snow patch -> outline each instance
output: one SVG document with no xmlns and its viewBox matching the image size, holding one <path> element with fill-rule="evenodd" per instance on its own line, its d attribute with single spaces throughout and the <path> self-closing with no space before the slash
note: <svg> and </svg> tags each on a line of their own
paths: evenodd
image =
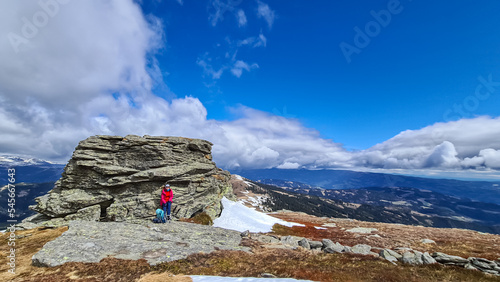
<svg viewBox="0 0 500 282">
<path fill-rule="evenodd" d="M 315 229 L 321 230 L 325 230 L 328 228 L 314 226 Z"/>
<path fill-rule="evenodd" d="M 241 232 L 248 230 L 251 232 L 260 232 L 264 233 L 271 232 L 273 225 L 277 223 L 288 227 L 297 226 L 304 226 L 304 225 L 295 223 L 287 222 L 257 211 L 255 209 L 249 208 L 238 202 L 231 201 L 224 197 L 221 201 L 223 208 L 221 216 L 214 220 L 214 227 L 218 227 L 226 229 L 235 230 Z"/>
</svg>

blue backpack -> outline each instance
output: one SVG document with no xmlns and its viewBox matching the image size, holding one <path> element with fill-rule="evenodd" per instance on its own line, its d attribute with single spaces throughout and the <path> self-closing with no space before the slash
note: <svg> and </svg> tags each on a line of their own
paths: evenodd
<svg viewBox="0 0 500 282">
<path fill-rule="evenodd" d="M 156 212 L 156 218 L 154 219 L 153 220 L 154 223 L 160 223 L 165 222 L 165 220 L 164 211 L 161 209 L 157 209 Z"/>
</svg>

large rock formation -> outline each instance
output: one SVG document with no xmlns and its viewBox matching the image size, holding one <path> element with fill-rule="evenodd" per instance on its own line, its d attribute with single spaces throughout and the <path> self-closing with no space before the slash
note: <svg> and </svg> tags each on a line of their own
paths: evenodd
<svg viewBox="0 0 500 282">
<path fill-rule="evenodd" d="M 212 144 L 208 141 L 176 137 L 141 136 L 129 135 L 125 137 L 115 136 L 94 136 L 80 142 L 65 169 L 61 179 L 56 182 L 54 189 L 47 194 L 36 199 L 37 205 L 29 207 L 50 218 L 94 220 L 104 219 L 108 221 L 122 221 L 126 219 L 151 217 L 160 205 L 161 186 L 166 183 L 170 184 L 174 192 L 174 202 L 172 206 L 172 214 L 176 217 L 189 217 L 204 211 L 214 219 L 221 211 L 220 199 L 226 194 L 232 193 L 229 173 L 218 168 L 212 160 L 211 151 Z"/>
</svg>

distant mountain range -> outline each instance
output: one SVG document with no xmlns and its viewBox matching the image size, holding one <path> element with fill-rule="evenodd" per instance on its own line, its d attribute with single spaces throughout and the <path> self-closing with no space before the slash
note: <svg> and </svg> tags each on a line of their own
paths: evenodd
<svg viewBox="0 0 500 282">
<path fill-rule="evenodd" d="M 451 203 L 444 207 L 438 206 L 449 197 L 433 192 L 407 188 L 381 188 L 337 190 L 291 188 L 284 188 L 256 182 L 247 182 L 247 189 L 262 200 L 260 204 L 265 210 L 277 211 L 283 209 L 300 212 L 322 217 L 350 218 L 365 221 L 389 223 L 396 223 L 408 225 L 417 225 L 441 228 L 463 228 L 496 234 L 500 234 L 500 228 L 498 216 L 500 205 L 490 204 L 484 210 L 478 201 L 479 206 L 467 205 L 467 200 L 462 208 L 461 199 L 455 199 L 455 204 Z M 335 193 L 355 201 L 349 202 L 329 197 Z M 423 206 L 431 209 L 427 214 L 416 211 Z"/>
<path fill-rule="evenodd" d="M 355 189 L 371 187 L 404 187 L 428 190 L 450 196 L 469 199 L 480 202 L 489 203 L 500 204 L 500 182 L 478 181 L 464 181 L 448 179 L 436 179 L 377 173 L 361 172 L 342 170 L 315 170 L 293 169 L 261 169 L 257 170 L 244 170 L 234 171 L 234 173 L 255 181 L 262 183 L 285 187 L 306 188 L 343 189 Z M 286 182 L 293 183 L 287 185 Z"/>
<path fill-rule="evenodd" d="M 34 158 L 26 158 L 14 156 L 1 155 L 0 158 L 0 186 L 7 184 L 8 175 L 7 174 L 8 169 L 13 168 L 16 170 L 15 177 L 16 183 L 40 183 L 57 181 L 61 176 L 65 165 L 61 164 L 58 164 Z"/>
</svg>

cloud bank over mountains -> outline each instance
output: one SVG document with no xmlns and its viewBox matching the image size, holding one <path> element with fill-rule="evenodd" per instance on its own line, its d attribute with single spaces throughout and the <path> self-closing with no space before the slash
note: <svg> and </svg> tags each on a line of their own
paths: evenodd
<svg viewBox="0 0 500 282">
<path fill-rule="evenodd" d="M 190 96 L 167 99 L 154 95 L 152 89 L 157 84 L 162 84 L 161 71 L 154 57 L 164 44 L 162 21 L 152 16 L 145 16 L 136 2 L 119 0 L 105 1 L 49 1 L 34 2 L 4 1 L 0 10 L 0 34 L 10 35 L 0 38 L 0 53 L 4 54 L 0 70 L 0 153 L 29 155 L 49 160 L 64 162 L 69 158 L 79 140 L 98 134 L 125 135 L 168 135 L 207 139 L 214 143 L 213 155 L 219 166 L 230 169 L 245 168 L 370 168 L 379 169 L 500 170 L 500 118 L 484 116 L 434 124 L 421 129 L 405 131 L 384 142 L 362 151 L 347 151 L 342 144 L 321 137 L 318 131 L 304 126 L 298 119 L 288 118 L 246 107 L 242 105 L 231 109 L 235 117 L 232 121 L 220 121 L 207 118 L 207 110 L 200 100 Z M 271 28 L 275 15 L 266 3 L 258 1 L 258 11 Z M 252 66 L 241 64 L 234 75 L 238 77 Z M 266 45 L 263 34 L 259 39 L 255 38 L 250 44 L 261 42 Z M 237 11 L 242 26 L 244 12 Z"/>
</svg>

